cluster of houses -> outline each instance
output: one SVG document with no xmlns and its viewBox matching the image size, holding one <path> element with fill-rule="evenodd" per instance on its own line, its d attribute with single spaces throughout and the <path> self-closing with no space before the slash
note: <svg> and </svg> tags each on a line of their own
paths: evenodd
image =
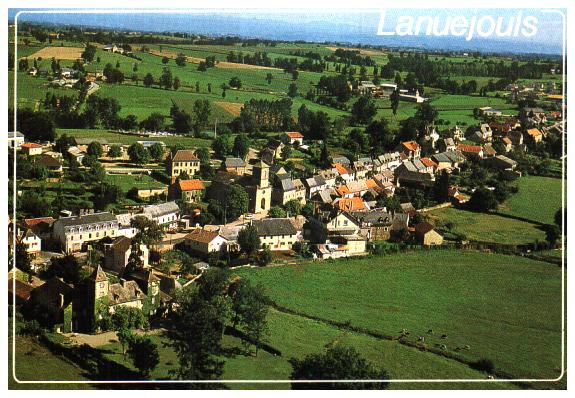
<svg viewBox="0 0 575 398">
<path fill-rule="evenodd" d="M 398 90 L 398 85 L 394 83 L 382 83 L 376 84 L 371 81 L 360 81 L 357 88 L 356 93 L 363 94 L 369 93 L 375 98 L 389 98 L 394 91 Z M 404 89 L 399 89 L 399 99 L 407 102 L 422 103 L 428 99 L 420 95 L 419 90 L 411 91 Z"/>
<path fill-rule="evenodd" d="M 432 127 L 418 141 L 403 141 L 392 151 L 377 156 L 352 159 L 341 156 L 331 157 L 331 167 L 315 171 L 309 178 L 295 178 L 277 161 L 286 145 L 305 147 L 303 137 L 299 132 L 287 132 L 280 139 L 272 141 L 252 160 L 230 157 L 223 159 L 211 182 L 199 180 L 200 161 L 192 150 L 180 150 L 168 155 L 166 164 L 171 183 L 160 191 L 166 194 L 166 203 L 136 206 L 122 214 L 86 211 L 74 215 L 64 211 L 60 216 L 17 220 L 10 223 L 10 245 L 20 244 L 35 259 L 34 264 L 39 266 L 65 254 L 88 258 L 95 249 L 104 257 L 82 286 L 72 286 L 57 278 L 29 283 L 17 281 L 16 296 L 20 303 L 34 303 L 64 331 L 90 331 L 98 319 L 122 306 L 136 307 L 153 314 L 165 310 L 179 285 L 178 279 L 151 267 L 150 254 L 180 248 L 201 260 L 195 265 L 199 272 L 209 267 L 210 256 L 239 252 L 238 234 L 248 226 L 254 227 L 262 246 L 276 252 L 291 252 L 305 245 L 314 258 L 323 259 L 363 255 L 368 252 L 369 243 L 388 240 L 395 236 L 413 236 L 421 245 L 443 245 L 443 237 L 428 222 L 414 223 L 412 218 L 417 211 L 410 203 L 402 203 L 398 212 L 379 206 L 376 198 L 393 196 L 399 187 L 430 187 L 439 173 L 456 171 L 464 162 L 477 161 L 517 177 L 516 162 L 493 148 L 493 144 L 500 140 L 506 153 L 529 142 L 540 142 L 556 125 L 545 124 L 547 113 L 535 108 L 523 110 L 522 123 L 516 118 L 506 118 L 504 122 L 485 123 L 464 132 L 457 126 L 441 137 Z M 193 217 L 201 212 L 199 205 L 192 214 L 183 215 L 178 202 L 197 203 L 214 199 L 224 202 L 234 184 L 243 186 L 249 197 L 248 214 L 221 225 L 198 225 Z M 62 172 L 61 155 L 52 151 L 50 145 L 27 142 L 21 132 L 9 133 L 9 145 L 55 172 Z M 136 217 L 144 217 L 168 231 L 163 240 L 149 247 L 133 239 L 138 232 L 130 222 Z M 267 217 L 272 206 L 282 206 L 294 201 L 304 205 L 311 202 L 313 211 L 305 215 L 288 214 L 280 218 Z M 80 162 L 87 149 L 82 141 L 67 151 Z M 460 193 L 457 186 L 449 186 L 449 198 L 457 204 L 468 199 Z M 93 308 L 104 308 L 104 312 L 98 312 Z"/>
</svg>

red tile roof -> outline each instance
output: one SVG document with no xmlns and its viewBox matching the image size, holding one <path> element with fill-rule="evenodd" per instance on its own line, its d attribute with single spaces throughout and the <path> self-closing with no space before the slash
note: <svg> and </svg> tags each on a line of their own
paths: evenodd
<svg viewBox="0 0 575 398">
<path fill-rule="evenodd" d="M 534 129 L 528 129 L 526 133 L 533 137 L 534 137 L 542 135 L 541 131 L 540 131 L 536 128 L 532 128 Z"/>
<path fill-rule="evenodd" d="M 402 142 L 402 145 L 407 149 L 411 151 L 415 151 L 419 149 L 419 145 L 414 141 L 408 141 L 406 142 Z"/>
<path fill-rule="evenodd" d="M 304 138 L 303 134 L 302 134 L 299 132 L 286 132 L 286 135 L 291 138 Z"/>
<path fill-rule="evenodd" d="M 430 159 L 426 157 L 420 159 L 423 164 L 427 167 L 437 167 L 437 163 L 436 163 Z"/>
<path fill-rule="evenodd" d="M 481 146 L 472 145 L 460 144 L 459 144 L 457 148 L 459 150 L 463 152 L 474 153 L 480 154 L 478 153 L 480 153 L 482 149 Z"/>
<path fill-rule="evenodd" d="M 340 175 L 347 174 L 349 174 L 347 170 L 342 164 L 338 163 L 337 162 L 334 166 Z"/>
<path fill-rule="evenodd" d="M 52 224 L 55 220 L 54 218 L 50 217 L 40 217 L 42 218 L 24 219 L 24 224 L 28 227 L 34 226 L 41 223 L 46 222 L 44 223 Z"/>
<path fill-rule="evenodd" d="M 366 182 L 367 187 L 371 189 L 378 187 L 378 186 L 375 180 L 371 179 L 368 179 Z"/>
<path fill-rule="evenodd" d="M 205 187 L 202 180 L 197 179 L 193 179 L 191 180 L 180 180 L 179 183 L 179 187 L 181 191 L 203 190 Z"/>
<path fill-rule="evenodd" d="M 340 210 L 349 211 L 364 210 L 368 209 L 367 208 L 363 200 L 359 197 L 352 197 L 354 198 L 346 199 L 342 199 L 337 202 L 337 205 Z"/>
<path fill-rule="evenodd" d="M 25 143 L 20 146 L 23 148 L 42 148 L 42 145 L 41 145 L 34 143 Z"/>
</svg>

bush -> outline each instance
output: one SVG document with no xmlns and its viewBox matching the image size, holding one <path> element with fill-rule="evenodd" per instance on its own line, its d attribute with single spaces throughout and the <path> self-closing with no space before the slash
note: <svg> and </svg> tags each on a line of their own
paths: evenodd
<svg viewBox="0 0 575 398">
<path fill-rule="evenodd" d="M 472 363 L 470 366 L 474 369 L 485 372 L 490 373 L 492 373 L 494 369 L 494 365 L 492 361 L 491 360 L 486 358 L 484 358 Z"/>
</svg>

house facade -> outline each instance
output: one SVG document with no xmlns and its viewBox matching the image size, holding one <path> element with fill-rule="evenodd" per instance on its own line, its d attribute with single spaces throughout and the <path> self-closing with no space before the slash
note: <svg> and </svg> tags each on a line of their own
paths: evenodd
<svg viewBox="0 0 575 398">
<path fill-rule="evenodd" d="M 53 236 L 61 243 L 63 250 L 67 253 L 76 252 L 82 250 L 82 246 L 88 242 L 97 241 L 106 237 L 113 237 L 117 236 L 119 226 L 116 217 L 112 214 L 108 212 L 103 212 L 79 216 L 65 217 L 56 220 L 53 225 Z"/>
<path fill-rule="evenodd" d="M 171 160 L 171 177 L 177 177 L 184 173 L 191 177 L 198 173 L 200 168 L 200 163 L 199 159 L 195 156 L 193 151 L 189 150 L 178 150 Z"/>
</svg>

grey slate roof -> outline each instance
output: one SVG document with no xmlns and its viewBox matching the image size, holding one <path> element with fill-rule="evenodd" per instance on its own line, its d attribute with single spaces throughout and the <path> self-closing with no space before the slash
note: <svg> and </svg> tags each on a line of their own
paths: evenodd
<svg viewBox="0 0 575 398">
<path fill-rule="evenodd" d="M 65 227 L 77 226 L 93 224 L 105 222 L 109 222 L 117 224 L 117 220 L 115 216 L 111 213 L 107 212 L 102 212 L 100 213 L 96 213 L 79 216 L 65 217 L 61 218 L 55 221 L 61 223 Z"/>
<path fill-rule="evenodd" d="M 151 205 L 144 207 L 144 214 L 153 217 L 159 217 L 171 213 L 178 212 L 179 208 L 176 202 L 166 202 L 168 203 L 163 203 L 156 205 Z"/>
<path fill-rule="evenodd" d="M 252 225 L 257 229 L 258 236 L 267 236 L 290 235 L 294 235 L 298 232 L 289 218 L 265 218 L 267 219 L 254 220 Z"/>
<path fill-rule="evenodd" d="M 314 176 L 305 180 L 308 187 L 311 188 L 321 186 L 326 184 L 326 182 L 323 176 L 319 175 L 315 175 L 317 176 Z"/>
<path fill-rule="evenodd" d="M 350 164 L 350 160 L 346 157 L 342 156 L 338 157 L 335 157 L 332 159 L 333 163 L 340 163 L 345 165 L 349 165 Z"/>
<path fill-rule="evenodd" d="M 224 162 L 226 168 L 237 167 L 245 167 L 246 165 L 245 161 L 243 159 L 237 158 L 226 158 Z"/>
</svg>

